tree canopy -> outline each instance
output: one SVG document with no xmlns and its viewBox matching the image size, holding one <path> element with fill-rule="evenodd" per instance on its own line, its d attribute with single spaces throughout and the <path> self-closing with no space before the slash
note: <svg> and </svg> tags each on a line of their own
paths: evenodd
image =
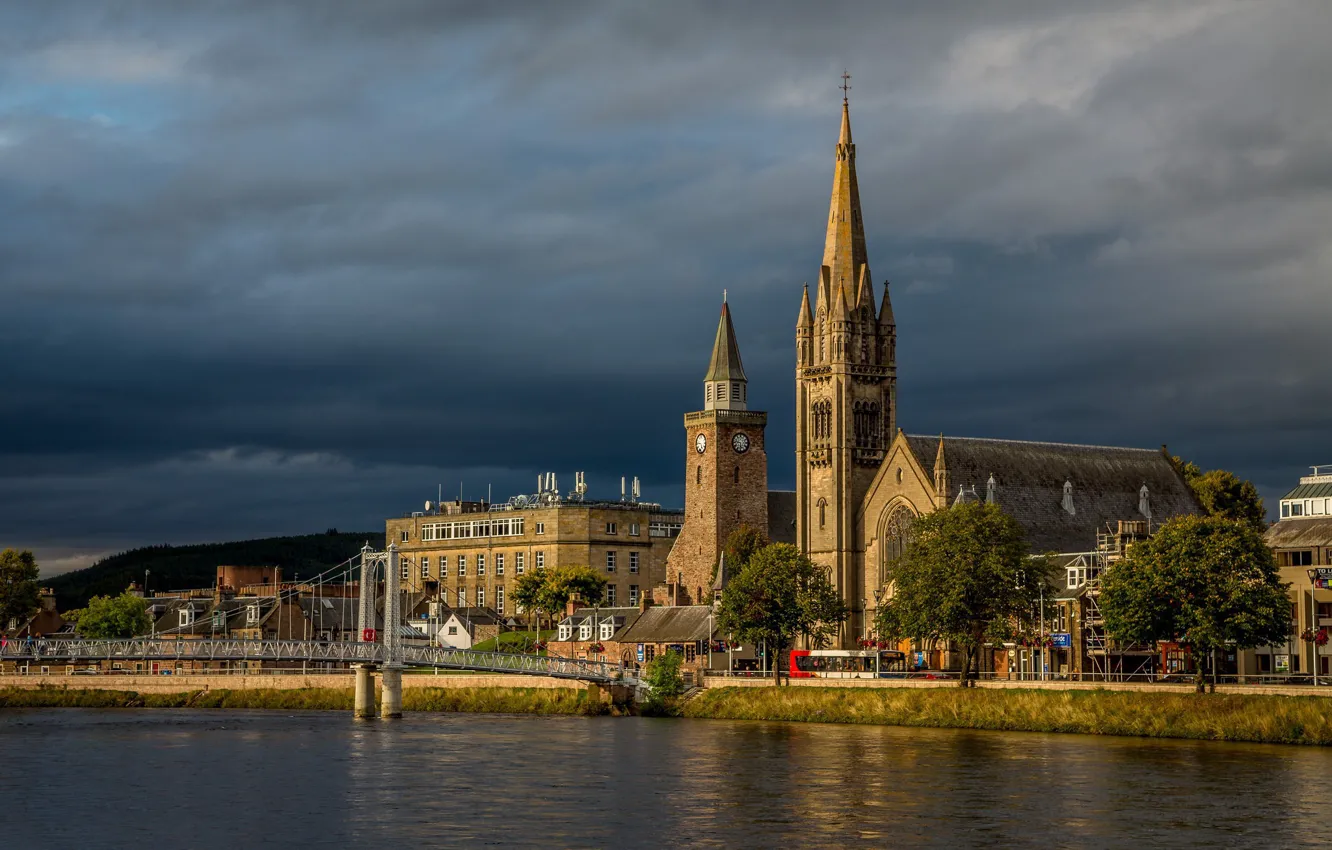
<svg viewBox="0 0 1332 850">
<path fill-rule="evenodd" d="M 148 613 L 146 600 L 126 591 L 117 597 L 99 596 L 93 597 L 86 608 L 70 612 L 66 617 L 76 622 L 76 629 L 81 636 L 95 640 L 106 640 L 130 638 L 148 632 L 151 627 L 151 619 Z"/>
<path fill-rule="evenodd" d="M 769 538 L 762 532 L 746 524 L 741 524 L 728 535 L 722 550 L 728 575 L 733 576 L 742 571 L 756 552 L 770 544 Z M 714 563 L 711 579 L 716 582 L 721 561 Z"/>
<path fill-rule="evenodd" d="M 1260 532 L 1266 529 L 1266 511 L 1261 498 L 1252 482 L 1238 478 L 1235 474 L 1226 470 L 1217 469 L 1204 472 L 1195 464 L 1175 456 L 1170 459 L 1172 464 L 1184 479 L 1207 514 L 1249 524 Z"/>
<path fill-rule="evenodd" d="M 582 565 L 564 565 L 546 571 L 541 589 L 538 596 L 540 609 L 552 615 L 562 610 L 575 595 L 588 604 L 593 604 L 601 599 L 607 582 L 604 576 L 590 566 Z"/>
<path fill-rule="evenodd" d="M 965 686 L 980 649 L 986 642 L 1010 639 L 1018 623 L 1034 609 L 1053 569 L 1048 559 L 1029 557 L 1024 533 L 1017 521 L 996 505 L 978 502 L 957 505 L 918 517 L 913 523 L 913 542 L 900 559 L 889 564 L 885 573 L 890 590 L 879 604 L 874 630 L 886 640 L 951 641 L 963 648 L 964 659 L 960 684 Z"/>
<path fill-rule="evenodd" d="M 1109 635 L 1124 643 L 1177 642 L 1193 648 L 1195 655 L 1226 647 L 1246 649 L 1285 641 L 1292 630 L 1288 583 L 1281 582 L 1274 558 L 1259 532 L 1249 524 L 1218 516 L 1183 516 L 1170 519 L 1154 536 L 1131 546 L 1125 558 L 1108 568 L 1102 581 L 1101 602 Z M 1202 664 L 1196 664 L 1198 688 L 1203 689 Z"/>
<path fill-rule="evenodd" d="M 803 636 L 814 646 L 824 645 L 847 616 L 847 609 L 830 580 L 826 568 L 814 564 L 790 544 L 776 543 L 755 550 L 738 574 L 732 576 L 723 592 L 717 615 L 718 624 L 721 629 L 742 641 L 756 644 L 763 640 L 774 657 L 774 678 L 778 678 L 782 650 L 792 645 L 797 637 Z"/>
<path fill-rule="evenodd" d="M 33 553 L 27 550 L 21 551 L 8 548 L 0 552 L 0 630 L 7 628 L 11 620 L 16 620 L 20 625 L 39 610 L 41 598 L 38 582 L 40 571 Z"/>
</svg>

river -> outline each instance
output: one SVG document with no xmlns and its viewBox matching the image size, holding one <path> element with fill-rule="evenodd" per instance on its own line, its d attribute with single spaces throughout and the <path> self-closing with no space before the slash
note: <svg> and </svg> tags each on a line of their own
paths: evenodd
<svg viewBox="0 0 1332 850">
<path fill-rule="evenodd" d="M 1332 798 L 1332 752 L 1311 748 L 1010 733 L 743 722 L 522 716 L 414 714 L 399 722 L 354 723 L 345 713 L 221 712 L 56 709 L 0 711 L 0 761 L 4 789 L 3 846 L 18 848 L 113 847 L 516 847 L 796 847 L 800 846 L 951 847 L 1327 847 L 1326 809 Z"/>
</svg>

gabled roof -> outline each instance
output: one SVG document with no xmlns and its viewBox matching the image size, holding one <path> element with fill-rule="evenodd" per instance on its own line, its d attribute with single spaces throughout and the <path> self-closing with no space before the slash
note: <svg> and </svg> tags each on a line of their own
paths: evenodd
<svg viewBox="0 0 1332 850">
<path fill-rule="evenodd" d="M 640 615 L 634 623 L 615 636 L 616 641 L 626 643 L 676 643 L 710 639 L 710 616 L 714 610 L 708 605 L 694 605 L 673 607 L 659 606 L 649 608 Z"/>
<path fill-rule="evenodd" d="M 943 456 L 949 482 L 948 500 L 950 505 L 961 487 L 984 495 L 991 474 L 996 478 L 996 503 L 1022 524 L 1032 552 L 1084 552 L 1096 547 L 1096 535 L 1121 520 L 1147 520 L 1139 511 L 1140 489 L 1147 485 L 1153 527 L 1176 515 L 1202 513 L 1191 491 L 1161 450 L 975 438 L 944 437 Z M 933 476 L 940 443 L 939 436 L 911 435 L 905 437 L 914 456 L 929 476 Z M 1063 506 L 1065 483 L 1070 483 L 1074 514 L 1068 513 Z"/>
</svg>

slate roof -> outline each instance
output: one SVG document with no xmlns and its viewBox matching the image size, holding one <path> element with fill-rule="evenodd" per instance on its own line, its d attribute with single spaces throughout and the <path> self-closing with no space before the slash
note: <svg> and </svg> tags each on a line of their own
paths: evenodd
<svg viewBox="0 0 1332 850">
<path fill-rule="evenodd" d="M 796 544 L 796 518 L 797 508 L 795 491 L 785 491 L 769 490 L 767 494 L 768 508 L 768 524 L 767 535 L 772 542 Z"/>
<path fill-rule="evenodd" d="M 719 323 L 709 366 L 703 381 L 746 381 L 728 305 L 723 301 Z"/>
<path fill-rule="evenodd" d="M 996 502 L 1023 526 L 1032 552 L 1086 552 L 1095 548 L 1097 533 L 1113 529 L 1119 520 L 1144 520 L 1139 508 L 1139 490 L 1144 484 L 1148 487 L 1153 526 L 1175 516 L 1202 512 L 1192 493 L 1162 450 L 958 437 L 944 437 L 944 463 L 949 477 L 950 504 L 962 487 L 985 498 L 987 481 L 992 474 L 997 481 Z M 911 451 L 932 478 L 940 437 L 911 435 L 906 438 Z M 1073 515 L 1063 509 L 1065 481 L 1072 482 Z"/>
<path fill-rule="evenodd" d="M 616 641 L 624 643 L 676 643 L 710 639 L 709 618 L 713 609 L 707 605 L 671 607 L 659 606 L 648 608 L 631 624 L 614 637 Z"/>
<path fill-rule="evenodd" d="M 1270 526 L 1265 533 L 1265 540 L 1271 548 L 1293 548 L 1323 546 L 1332 546 L 1332 517 L 1326 517 L 1284 519 Z"/>
</svg>

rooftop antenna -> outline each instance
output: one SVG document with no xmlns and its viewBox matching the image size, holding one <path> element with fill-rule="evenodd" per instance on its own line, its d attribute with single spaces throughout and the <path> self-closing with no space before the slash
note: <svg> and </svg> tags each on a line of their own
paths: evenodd
<svg viewBox="0 0 1332 850">
<path fill-rule="evenodd" d="M 641 497 L 641 487 L 639 478 L 635 476 L 632 482 L 632 497 L 634 502 L 637 502 Z"/>
<path fill-rule="evenodd" d="M 848 94 L 852 87 L 849 85 L 849 81 L 852 77 L 845 69 L 844 72 L 841 76 L 843 83 L 840 87 L 844 93 L 844 104 L 849 103 Z"/>
<path fill-rule="evenodd" d="M 580 471 L 576 473 L 576 478 L 575 493 L 581 497 L 587 490 L 587 486 L 585 482 L 585 473 Z"/>
<path fill-rule="evenodd" d="M 623 475 L 621 478 L 621 494 L 620 498 L 621 502 L 626 501 L 626 479 Z"/>
</svg>

